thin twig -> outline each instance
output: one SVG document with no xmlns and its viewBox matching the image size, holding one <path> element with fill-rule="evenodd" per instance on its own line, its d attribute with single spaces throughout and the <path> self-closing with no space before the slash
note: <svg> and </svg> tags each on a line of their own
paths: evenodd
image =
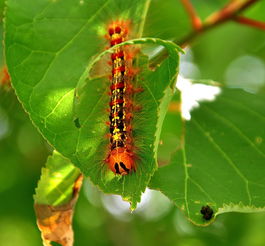
<svg viewBox="0 0 265 246">
<path fill-rule="evenodd" d="M 207 17 L 201 28 L 200 32 L 192 32 L 182 40 L 179 41 L 175 40 L 175 42 L 178 42 L 182 47 L 186 47 L 189 44 L 202 33 L 209 30 L 210 29 L 233 19 L 240 13 L 252 5 L 261 0 L 247 0 L 243 2 L 241 1 L 232 1 L 227 4 L 223 8 Z"/>
<path fill-rule="evenodd" d="M 188 35 L 181 40 L 175 39 L 177 40 L 172 40 L 183 48 L 184 48 L 188 45 L 190 45 L 192 41 L 202 34 L 216 26 L 222 24 L 226 22 L 234 19 L 238 14 L 243 12 L 243 11 L 259 1 L 261 0 L 247 0 L 243 1 L 239 0 L 235 0 L 231 1 L 221 9 L 215 12 L 208 17 L 202 25 L 200 29 L 191 31 Z M 154 66 L 159 63 L 166 58 L 168 54 L 167 53 L 165 49 L 163 49 L 157 55 L 151 62 L 150 67 Z"/>
<path fill-rule="evenodd" d="M 202 25 L 201 19 L 200 18 L 197 14 L 195 9 L 191 3 L 190 0 L 181 0 L 182 3 L 189 16 L 191 20 L 192 25 L 195 31 L 196 29 L 197 31 L 201 29 Z"/>
<path fill-rule="evenodd" d="M 232 19 L 232 18 L 240 13 L 250 6 L 259 1 L 260 0 L 248 0 L 244 1 L 232 1 L 230 2 L 220 10 L 214 13 L 208 17 L 205 21 L 204 25 L 207 26 L 214 26 Z"/>
<path fill-rule="evenodd" d="M 248 17 L 240 16 L 236 16 L 233 20 L 236 22 L 252 27 L 263 30 L 265 30 L 265 22 L 263 22 L 247 18 Z"/>
</svg>

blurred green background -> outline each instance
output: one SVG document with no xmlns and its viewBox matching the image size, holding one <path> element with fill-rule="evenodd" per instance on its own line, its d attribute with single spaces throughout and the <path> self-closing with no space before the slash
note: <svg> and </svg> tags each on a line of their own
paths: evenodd
<svg viewBox="0 0 265 246">
<path fill-rule="evenodd" d="M 219 216 L 214 224 L 207 227 L 196 227 L 186 220 L 182 214 L 167 198 L 157 191 L 148 191 L 144 194 L 142 202 L 137 210 L 131 214 L 127 205 L 116 196 L 105 195 L 92 186 L 89 181 L 85 180 L 77 205 L 74 219 L 75 245 L 79 246 L 92 245 L 118 245 L 136 246 L 147 245 L 208 246 L 212 245 L 241 246 L 265 246 L 265 213 L 253 214 L 246 214 L 232 213 Z M 13 91 L 0 88 L 0 245 L 11 246 L 17 245 L 22 246 L 41 245 L 40 234 L 36 225 L 33 207 L 33 193 L 40 175 L 40 171 L 45 162 L 48 155 L 52 150 L 34 127 L 18 102 Z M 188 78 L 205 79 L 213 79 L 226 84 L 231 87 L 240 87 L 250 92 L 254 93 L 264 88 L 265 80 L 265 32 L 245 26 L 230 22 L 208 32 L 197 39 L 193 45 L 181 59 L 181 75 Z M 183 38 L 191 29 L 189 20 L 180 2 L 176 0 L 153 0 L 151 6 L 145 29 L 145 36 L 158 37 L 168 39 Z M 228 2 L 224 0 L 198 0 L 192 1 L 201 17 L 205 17 Z M 265 1 L 261 1 L 246 12 L 246 16 L 260 20 L 265 22 Z"/>
</svg>

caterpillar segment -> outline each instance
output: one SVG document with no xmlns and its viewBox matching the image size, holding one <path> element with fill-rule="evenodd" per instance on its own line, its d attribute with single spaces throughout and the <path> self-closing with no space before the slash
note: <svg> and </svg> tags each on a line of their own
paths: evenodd
<svg viewBox="0 0 265 246">
<path fill-rule="evenodd" d="M 131 59 L 127 59 L 128 52 L 126 47 L 122 46 L 115 49 L 111 56 L 111 62 L 112 70 L 110 90 L 110 111 L 109 118 L 110 122 L 109 126 L 110 136 L 110 149 L 106 161 L 109 167 L 115 174 L 126 175 L 135 169 L 134 154 L 132 150 L 132 132 L 131 128 L 132 112 L 132 90 L 128 89 L 132 87 L 131 83 L 132 81 L 130 70 L 132 66 Z M 128 28 L 124 23 L 113 22 L 108 29 L 108 38 L 110 42 L 110 46 L 113 46 L 127 40 Z"/>
</svg>

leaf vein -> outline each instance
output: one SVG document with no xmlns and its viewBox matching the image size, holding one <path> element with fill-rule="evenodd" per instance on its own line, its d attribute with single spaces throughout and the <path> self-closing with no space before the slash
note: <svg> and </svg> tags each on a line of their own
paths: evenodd
<svg viewBox="0 0 265 246">
<path fill-rule="evenodd" d="M 227 120 L 225 117 L 213 110 L 206 106 L 204 106 L 204 108 L 213 114 L 227 125 L 241 136 L 244 140 L 250 144 L 252 148 L 256 150 L 258 153 L 264 157 L 265 157 L 265 153 L 264 153 L 259 149 L 257 147 L 241 130 L 233 123 L 232 122 Z"/>
<path fill-rule="evenodd" d="M 235 171 L 239 176 L 245 182 L 246 188 L 246 192 L 249 200 L 249 204 L 251 204 L 252 200 L 250 192 L 248 182 L 249 184 L 249 182 L 245 176 L 243 174 L 238 168 L 235 164 L 224 151 L 216 142 L 212 137 L 206 134 L 204 130 L 198 122 L 193 118 L 193 121 L 197 127 L 209 141 L 224 158 L 227 162 Z"/>
</svg>

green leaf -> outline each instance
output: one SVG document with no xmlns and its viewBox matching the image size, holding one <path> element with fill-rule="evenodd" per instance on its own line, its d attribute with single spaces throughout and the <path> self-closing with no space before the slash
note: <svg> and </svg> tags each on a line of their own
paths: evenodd
<svg viewBox="0 0 265 246">
<path fill-rule="evenodd" d="M 76 181 L 80 174 L 80 171 L 67 159 L 62 156 L 58 152 L 54 151 L 52 156 L 48 157 L 46 164 L 42 171 L 41 177 L 38 184 L 34 198 L 35 203 L 38 204 L 54 206 L 58 206 L 66 204 L 73 198 L 73 189 Z"/>
<path fill-rule="evenodd" d="M 104 94 L 109 86 L 106 79 L 101 78 L 89 81 L 87 87 L 91 89 L 88 99 L 80 110 L 84 111 L 77 120 L 73 110 L 74 104 L 74 92 L 77 84 L 82 85 L 87 81 L 89 65 L 94 57 L 109 45 L 104 37 L 109 21 L 122 19 L 131 21 L 133 32 L 132 38 L 140 38 L 149 4 L 149 0 L 138 1 L 134 0 L 99 0 L 95 1 L 89 0 L 80 1 L 70 0 L 58 1 L 42 0 L 38 1 L 24 0 L 7 0 L 5 48 L 8 68 L 11 75 L 13 86 L 19 99 L 35 125 L 54 148 L 66 157 L 86 175 L 90 176 L 93 182 L 99 185 L 104 191 L 122 195 L 124 199 L 131 201 L 133 209 L 140 198 L 140 194 L 144 189 L 156 167 L 156 150 L 165 109 L 173 93 L 173 89 L 178 67 L 178 54 L 174 45 L 166 41 L 145 39 L 140 43 L 157 42 L 167 47 L 170 57 L 166 60 L 154 71 L 150 71 L 147 67 L 147 60 L 142 56 L 139 64 L 145 64 L 146 68 L 139 66 L 141 72 L 138 76 L 138 86 L 143 87 L 146 91 L 135 96 L 135 100 L 143 109 L 135 114 L 135 136 L 139 138 L 140 160 L 135 174 L 120 178 L 115 176 L 107 170 L 104 162 L 108 149 L 105 134 L 107 130 L 105 123 L 108 118 L 108 114 L 105 110 L 108 104 L 108 97 Z M 90 116 L 91 121 L 84 123 L 82 117 Z M 144 151 L 149 151 L 146 156 Z"/>
<path fill-rule="evenodd" d="M 215 102 L 211 103 L 203 103 L 200 108 L 194 111 L 190 122 L 187 122 L 185 129 L 186 134 L 183 146 L 173 157 L 170 165 L 160 168 L 151 180 L 150 188 L 159 189 L 175 203 L 186 215 L 193 223 L 201 225 L 210 223 L 204 219 L 200 211 L 202 207 L 208 205 L 214 210 L 214 217 L 222 213 L 235 211 L 240 212 L 250 212 L 265 211 L 265 204 L 264 193 L 265 181 L 264 176 L 265 168 L 264 164 L 265 158 L 265 131 L 264 124 L 265 120 L 264 95 L 254 95 L 241 90 L 229 89 L 225 89 Z"/>
<path fill-rule="evenodd" d="M 108 114 L 106 110 L 108 107 L 109 97 L 107 93 L 109 90 L 109 82 L 104 78 L 89 79 L 81 81 L 76 91 L 76 116 L 78 120 L 79 139 L 75 155 L 79 162 L 81 170 L 87 175 L 91 177 L 91 180 L 101 188 L 105 192 L 110 193 L 121 194 L 124 199 L 131 202 L 131 208 L 134 209 L 140 200 L 141 194 L 145 189 L 157 166 L 156 160 L 158 143 L 163 120 L 170 100 L 174 93 L 179 59 L 178 52 L 182 50 L 172 42 L 149 38 L 144 38 L 127 41 L 120 45 L 152 43 L 162 45 L 168 50 L 169 56 L 162 64 L 153 71 L 148 68 L 148 61 L 145 56 L 139 55 L 139 66 L 141 70 L 139 74 L 136 87 L 142 88 L 143 92 L 136 94 L 134 98 L 134 103 L 141 106 L 141 110 L 134 113 L 132 125 L 136 159 L 137 172 L 124 176 L 114 175 L 109 169 L 104 161 L 107 157 L 109 149 L 109 144 L 106 136 L 109 130 L 105 122 L 108 122 Z M 111 49 L 104 52 L 94 59 L 88 67 L 90 69 L 94 63 L 107 53 L 112 51 Z"/>
<path fill-rule="evenodd" d="M 179 147 L 180 149 L 183 126 L 183 121 L 181 115 L 181 95 L 179 91 L 177 90 L 174 96 L 170 102 L 169 105 L 167 113 L 163 122 L 160 138 L 158 150 L 158 166 L 162 166 L 169 163 L 172 153 L 174 153 Z"/>
</svg>

